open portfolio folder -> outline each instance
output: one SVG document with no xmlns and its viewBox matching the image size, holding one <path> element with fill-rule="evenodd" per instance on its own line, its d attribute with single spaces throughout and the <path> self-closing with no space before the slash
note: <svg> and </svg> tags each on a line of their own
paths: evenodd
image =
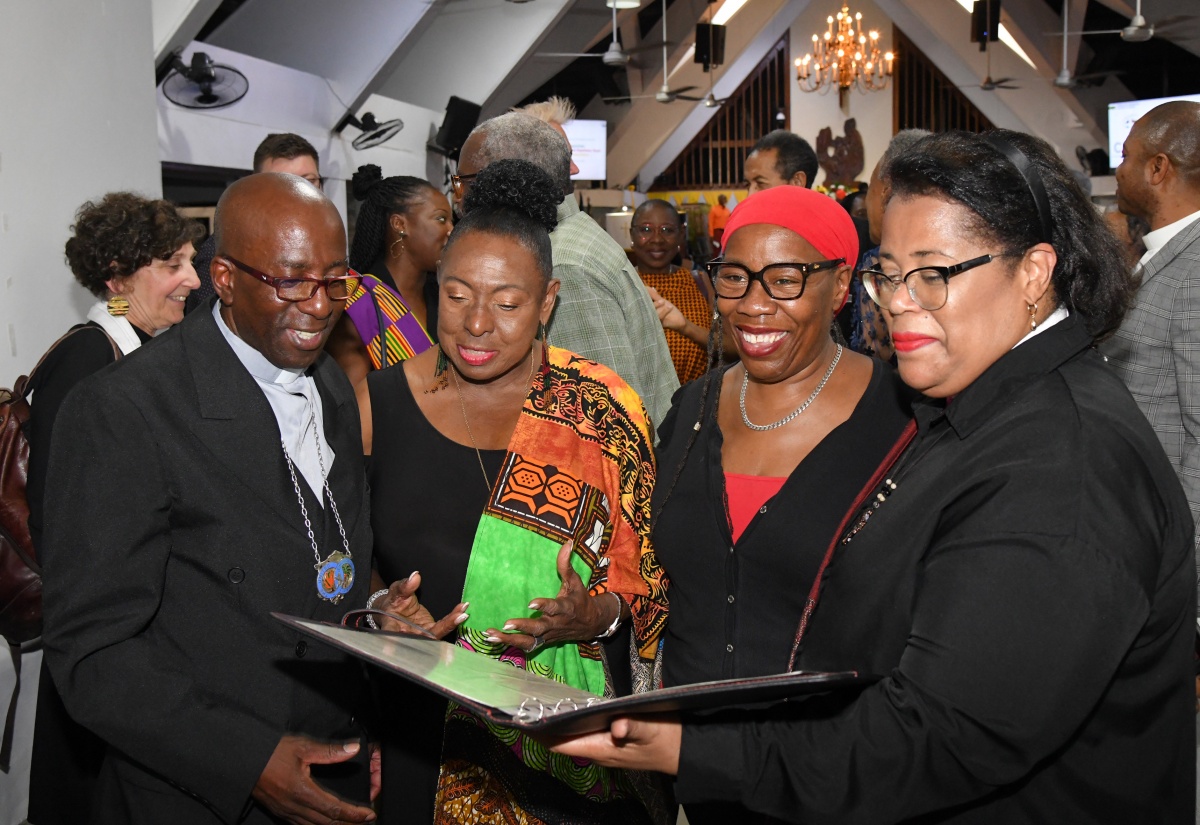
<svg viewBox="0 0 1200 825">
<path fill-rule="evenodd" d="M 274 613 L 276 619 L 309 636 L 379 666 L 457 702 L 500 726 L 565 735 L 605 729 L 613 718 L 624 715 L 706 709 L 771 702 L 853 686 L 863 686 L 878 679 L 853 672 L 795 672 L 761 677 L 700 683 L 612 699 L 606 699 L 450 643 L 420 636 L 352 628 Z"/>
</svg>

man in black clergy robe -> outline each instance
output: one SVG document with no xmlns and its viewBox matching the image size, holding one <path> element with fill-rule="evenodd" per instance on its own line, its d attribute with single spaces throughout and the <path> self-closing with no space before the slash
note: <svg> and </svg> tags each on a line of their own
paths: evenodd
<svg viewBox="0 0 1200 825">
<path fill-rule="evenodd" d="M 93 822 L 168 823 L 366 822 L 375 818 L 367 803 L 376 775 L 357 716 L 365 690 L 360 669 L 270 618 L 271 611 L 331 621 L 367 601 L 372 545 L 357 405 L 347 378 L 321 349 L 342 311 L 347 268 L 345 232 L 338 212 L 320 191 L 296 176 L 268 173 L 241 179 L 223 194 L 216 213 L 217 252 L 211 271 L 219 300 L 127 358 L 80 384 L 61 407 L 52 450 L 46 496 L 44 636 L 47 661 L 69 712 L 109 745 L 93 804 Z"/>
</svg>

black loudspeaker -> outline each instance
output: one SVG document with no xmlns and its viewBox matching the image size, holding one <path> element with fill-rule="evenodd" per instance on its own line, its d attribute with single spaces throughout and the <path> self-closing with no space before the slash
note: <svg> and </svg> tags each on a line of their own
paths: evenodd
<svg viewBox="0 0 1200 825">
<path fill-rule="evenodd" d="M 434 141 L 426 145 L 427 149 L 457 161 L 461 147 L 478 122 L 482 106 L 451 95 L 447 106 L 445 116 Z"/>
<path fill-rule="evenodd" d="M 726 27 L 721 25 L 698 23 L 696 27 L 694 63 L 704 64 L 705 68 L 723 65 L 725 50 L 725 43 Z"/>
<path fill-rule="evenodd" d="M 997 41 L 999 36 L 998 32 L 1000 16 L 1000 0 L 975 0 L 971 15 L 971 33 L 970 42 L 980 43 L 980 51 L 986 51 L 988 41 Z"/>
</svg>

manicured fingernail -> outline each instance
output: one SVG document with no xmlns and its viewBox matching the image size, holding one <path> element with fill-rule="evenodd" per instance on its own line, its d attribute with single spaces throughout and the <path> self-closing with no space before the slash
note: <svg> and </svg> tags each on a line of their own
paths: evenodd
<svg viewBox="0 0 1200 825">
<path fill-rule="evenodd" d="M 537 610 L 539 609 L 536 603 L 537 602 L 531 602 L 528 607 L 529 609 L 533 610 Z"/>
<path fill-rule="evenodd" d="M 418 575 L 418 571 L 413 571 L 410 575 L 406 580 L 411 580 L 416 576 Z"/>
<path fill-rule="evenodd" d="M 462 606 L 464 610 L 469 607 L 470 603 L 471 602 L 464 602 L 462 605 Z"/>
<path fill-rule="evenodd" d="M 346 753 L 353 754 L 358 752 L 360 748 L 359 744 L 355 742 L 348 742 L 343 744 L 343 748 Z"/>
<path fill-rule="evenodd" d="M 455 620 L 455 625 L 460 625 L 466 621 L 470 616 L 466 613 L 461 613 Z"/>
<path fill-rule="evenodd" d="M 511 632 L 516 630 L 515 626 L 511 622 L 505 624 L 502 629 L 507 632 Z"/>
<path fill-rule="evenodd" d="M 501 643 L 503 640 L 496 635 L 489 634 L 484 637 L 490 642 L 496 644 Z"/>
</svg>

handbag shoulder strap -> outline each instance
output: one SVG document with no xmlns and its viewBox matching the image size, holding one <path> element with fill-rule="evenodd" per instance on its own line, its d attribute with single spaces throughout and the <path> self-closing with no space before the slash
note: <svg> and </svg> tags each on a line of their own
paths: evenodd
<svg viewBox="0 0 1200 825">
<path fill-rule="evenodd" d="M 123 354 L 113 338 L 100 326 L 91 327 L 86 324 L 81 324 L 70 329 L 54 342 L 46 351 L 27 375 L 20 376 L 14 384 L 12 392 L 14 397 L 27 397 L 29 386 L 48 357 L 66 340 L 76 333 L 89 328 L 99 329 L 105 336 L 111 346 L 115 360 L 119 360 Z"/>
</svg>

